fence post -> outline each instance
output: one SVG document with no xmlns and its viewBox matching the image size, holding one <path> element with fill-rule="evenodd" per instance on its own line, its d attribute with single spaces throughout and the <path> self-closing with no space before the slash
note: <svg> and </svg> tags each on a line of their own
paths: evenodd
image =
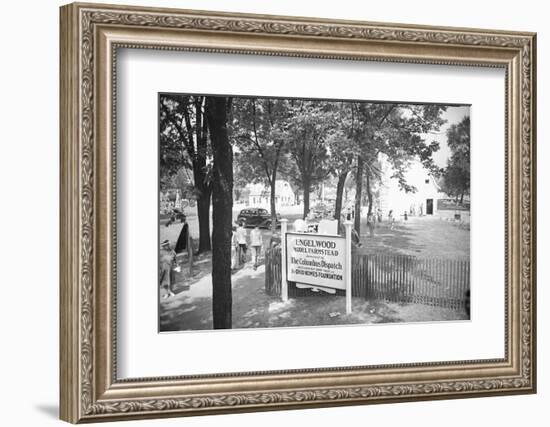
<svg viewBox="0 0 550 427">
<path fill-rule="evenodd" d="M 189 266 L 189 274 L 191 278 L 193 275 L 193 251 L 194 249 L 192 245 L 192 240 L 191 235 L 192 234 L 188 233 L 188 237 L 187 246 L 188 250 Z"/>
<path fill-rule="evenodd" d="M 352 311 L 352 296 L 351 275 L 352 271 L 351 270 L 352 266 L 351 263 L 351 239 L 352 227 L 353 223 L 351 221 L 347 221 L 344 223 L 345 227 L 346 237 L 345 272 L 346 299 L 346 314 L 350 314 Z"/>
<path fill-rule="evenodd" d="M 286 242 L 287 224 L 288 220 L 284 217 L 281 221 L 281 295 L 283 302 L 288 301 L 288 288 L 286 266 Z"/>
</svg>

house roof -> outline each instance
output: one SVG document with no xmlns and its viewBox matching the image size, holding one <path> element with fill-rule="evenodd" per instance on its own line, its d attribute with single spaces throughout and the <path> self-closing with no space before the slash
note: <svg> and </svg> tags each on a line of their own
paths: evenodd
<svg viewBox="0 0 550 427">
<path fill-rule="evenodd" d="M 247 187 L 250 191 L 250 196 L 263 196 L 265 197 L 270 195 L 270 188 L 266 185 L 262 183 L 255 183 L 253 184 L 247 184 L 246 188 Z M 276 180 L 275 186 L 275 190 L 276 194 L 281 194 L 284 190 L 294 192 L 290 184 L 285 180 Z"/>
</svg>

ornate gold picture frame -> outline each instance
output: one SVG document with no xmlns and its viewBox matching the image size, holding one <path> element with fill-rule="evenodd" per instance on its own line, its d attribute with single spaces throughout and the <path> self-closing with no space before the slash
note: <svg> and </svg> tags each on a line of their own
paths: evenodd
<svg viewBox="0 0 550 427">
<path fill-rule="evenodd" d="M 361 22 L 88 4 L 73 4 L 61 7 L 60 118 L 61 151 L 60 288 L 60 350 L 61 418 L 72 423 L 299 408 L 528 393 L 536 391 L 536 192 L 535 147 L 536 36 L 532 33 Z M 116 284 L 117 250 L 116 218 L 116 64 L 118 48 L 164 50 L 348 60 L 455 66 L 499 67 L 505 71 L 505 177 L 505 230 L 505 278 L 504 357 L 497 359 L 321 368 L 146 378 L 119 379 L 117 375 Z"/>
</svg>

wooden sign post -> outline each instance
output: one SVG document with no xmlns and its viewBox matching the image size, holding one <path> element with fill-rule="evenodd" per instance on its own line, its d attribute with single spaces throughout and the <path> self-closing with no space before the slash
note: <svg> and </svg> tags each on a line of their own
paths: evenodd
<svg viewBox="0 0 550 427">
<path fill-rule="evenodd" d="M 288 293 L 287 270 L 286 242 L 287 225 L 288 220 L 284 217 L 281 221 L 281 295 L 283 302 L 288 301 Z"/>
<path fill-rule="evenodd" d="M 351 259 L 352 255 L 351 250 L 351 238 L 353 222 L 349 221 L 344 222 L 346 237 L 346 253 L 345 260 L 346 258 L 345 266 L 345 270 L 346 298 L 346 313 L 349 314 L 352 312 L 352 291 L 351 280 L 352 282 L 351 273 Z"/>
<path fill-rule="evenodd" d="M 314 292 L 323 291 L 335 294 L 336 289 L 344 290 L 346 295 L 346 314 L 352 313 L 351 264 L 351 248 L 352 222 L 348 220 L 345 224 L 345 236 L 340 236 L 336 234 L 324 234 L 297 232 L 287 232 L 288 223 L 287 219 L 281 219 L 281 297 L 283 301 L 288 301 L 288 281 L 295 282 L 299 288 L 311 288 Z"/>
</svg>

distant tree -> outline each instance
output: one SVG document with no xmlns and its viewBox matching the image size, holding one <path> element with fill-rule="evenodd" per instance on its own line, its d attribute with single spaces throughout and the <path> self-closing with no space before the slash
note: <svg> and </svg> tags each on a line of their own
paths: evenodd
<svg viewBox="0 0 550 427">
<path fill-rule="evenodd" d="M 208 96 L 206 100 L 207 121 L 211 139 L 213 158 L 213 169 L 212 173 L 213 191 L 212 196 L 213 200 L 212 265 L 212 301 L 213 323 L 214 329 L 230 329 L 232 325 L 232 301 L 231 258 L 232 217 L 233 197 L 233 155 L 228 130 L 228 111 L 231 107 L 232 98 L 212 96 Z"/>
<path fill-rule="evenodd" d="M 275 230 L 277 225 L 276 216 L 276 183 L 281 164 L 286 159 L 284 155 L 289 116 L 289 108 L 287 100 L 267 98 L 263 99 L 251 98 L 240 98 L 233 101 L 233 119 L 231 125 L 231 137 L 238 149 L 237 157 L 238 170 L 237 174 L 239 181 L 256 182 L 262 182 L 270 188 L 271 229 Z"/>
<path fill-rule="evenodd" d="M 288 130 L 288 139 L 289 157 L 293 162 L 286 171 L 286 176 L 293 176 L 293 183 L 302 188 L 304 208 L 303 213 L 305 218 L 310 208 L 310 193 L 314 187 L 328 177 L 331 170 L 329 151 L 326 143 L 329 132 L 334 128 L 334 116 L 328 103 L 320 101 L 307 101 L 299 100 L 291 103 L 291 124 Z"/>
<path fill-rule="evenodd" d="M 160 186 L 163 191 L 174 186 L 174 178 L 179 171 L 184 168 L 192 172 L 192 165 L 188 158 L 186 150 L 177 132 L 167 131 L 161 132 L 159 140 L 160 148 L 159 164 L 160 178 Z"/>
<path fill-rule="evenodd" d="M 356 152 L 356 164 L 354 177 L 356 185 L 354 208 L 354 216 L 355 222 L 354 227 L 359 235 L 361 232 L 361 210 L 363 194 L 363 184 L 366 176 L 366 186 L 369 199 L 369 215 L 372 210 L 371 180 L 373 176 L 372 170 L 374 163 L 377 161 L 379 153 L 383 150 L 383 145 L 386 135 L 392 126 L 389 120 L 391 114 L 396 115 L 396 104 L 362 103 L 351 103 L 350 106 L 354 120 L 354 125 L 351 133 L 351 137 L 357 147 Z"/>
<path fill-rule="evenodd" d="M 363 103 L 354 103 L 351 107 L 355 109 L 357 123 L 354 128 L 353 138 L 358 146 L 356 173 L 355 224 L 356 231 L 360 234 L 360 216 L 362 200 L 362 191 L 363 175 L 367 173 L 366 180 L 369 204 L 369 213 L 372 213 L 372 205 L 371 181 L 376 178 L 378 156 L 382 153 L 386 155 L 394 170 L 393 178 L 397 179 L 400 187 L 407 192 L 413 192 L 417 189 L 406 181 L 406 173 L 412 159 L 417 159 L 426 167 L 434 172 L 439 171 L 432 160 L 432 153 L 440 148 L 437 142 L 426 143 L 424 135 L 437 131 L 444 122 L 441 116 L 447 107 L 436 105 L 430 105 Z"/>
<path fill-rule="evenodd" d="M 182 167 L 174 174 L 168 177 L 164 183 L 162 189 L 175 188 L 179 190 L 182 198 L 187 199 L 196 199 L 196 192 L 190 172 L 187 167 Z"/>
<path fill-rule="evenodd" d="M 374 205 L 374 198 L 373 187 L 375 183 L 380 181 L 382 174 L 380 164 L 377 160 L 373 160 L 373 161 L 366 163 L 365 168 L 364 179 L 364 183 L 366 191 L 366 198 L 363 199 L 361 204 L 367 203 L 367 214 L 369 215 L 373 213 Z"/>
<path fill-rule="evenodd" d="M 209 251 L 211 247 L 210 234 L 210 208 L 212 187 L 210 178 L 211 156 L 209 145 L 208 129 L 205 118 L 206 112 L 205 97 L 171 94 L 167 94 L 160 97 L 160 132 L 161 156 L 160 160 L 161 182 L 166 181 L 167 177 L 176 174 L 182 166 L 192 171 L 197 203 L 197 211 L 199 226 L 199 252 Z"/>
<path fill-rule="evenodd" d="M 350 103 L 342 103 L 334 103 L 333 117 L 335 126 L 327 138 L 327 145 L 330 152 L 331 174 L 337 179 L 336 190 L 336 196 L 334 214 L 335 219 L 340 220 L 343 204 L 344 191 L 347 179 L 354 166 L 354 160 L 358 153 L 358 147 L 353 138 L 356 121 L 355 120 L 354 110 L 350 107 Z"/>
<path fill-rule="evenodd" d="M 457 199 L 460 197 L 460 202 L 462 205 L 464 196 L 470 192 L 470 119 L 467 115 L 457 124 L 453 124 L 447 131 L 447 143 L 451 151 L 451 155 L 447 162 L 447 165 L 443 172 L 443 191 Z"/>
<path fill-rule="evenodd" d="M 419 161 L 432 174 L 436 176 L 442 171 L 433 161 L 433 153 L 439 150 L 440 146 L 436 141 L 428 141 L 428 134 L 437 133 L 446 121 L 441 115 L 446 111 L 447 107 L 439 105 L 420 105 L 400 104 L 396 106 L 397 114 L 390 114 L 387 120 L 389 124 L 382 132 L 383 138 L 380 152 L 386 154 L 394 170 L 393 178 L 397 178 L 400 188 L 406 192 L 414 192 L 418 190 L 406 181 L 406 174 L 413 159 Z"/>
<path fill-rule="evenodd" d="M 455 198 L 456 202 L 462 204 L 464 195 L 469 193 L 469 174 L 465 173 L 464 169 L 456 166 L 449 161 L 443 173 L 443 191 L 450 196 Z"/>
</svg>

